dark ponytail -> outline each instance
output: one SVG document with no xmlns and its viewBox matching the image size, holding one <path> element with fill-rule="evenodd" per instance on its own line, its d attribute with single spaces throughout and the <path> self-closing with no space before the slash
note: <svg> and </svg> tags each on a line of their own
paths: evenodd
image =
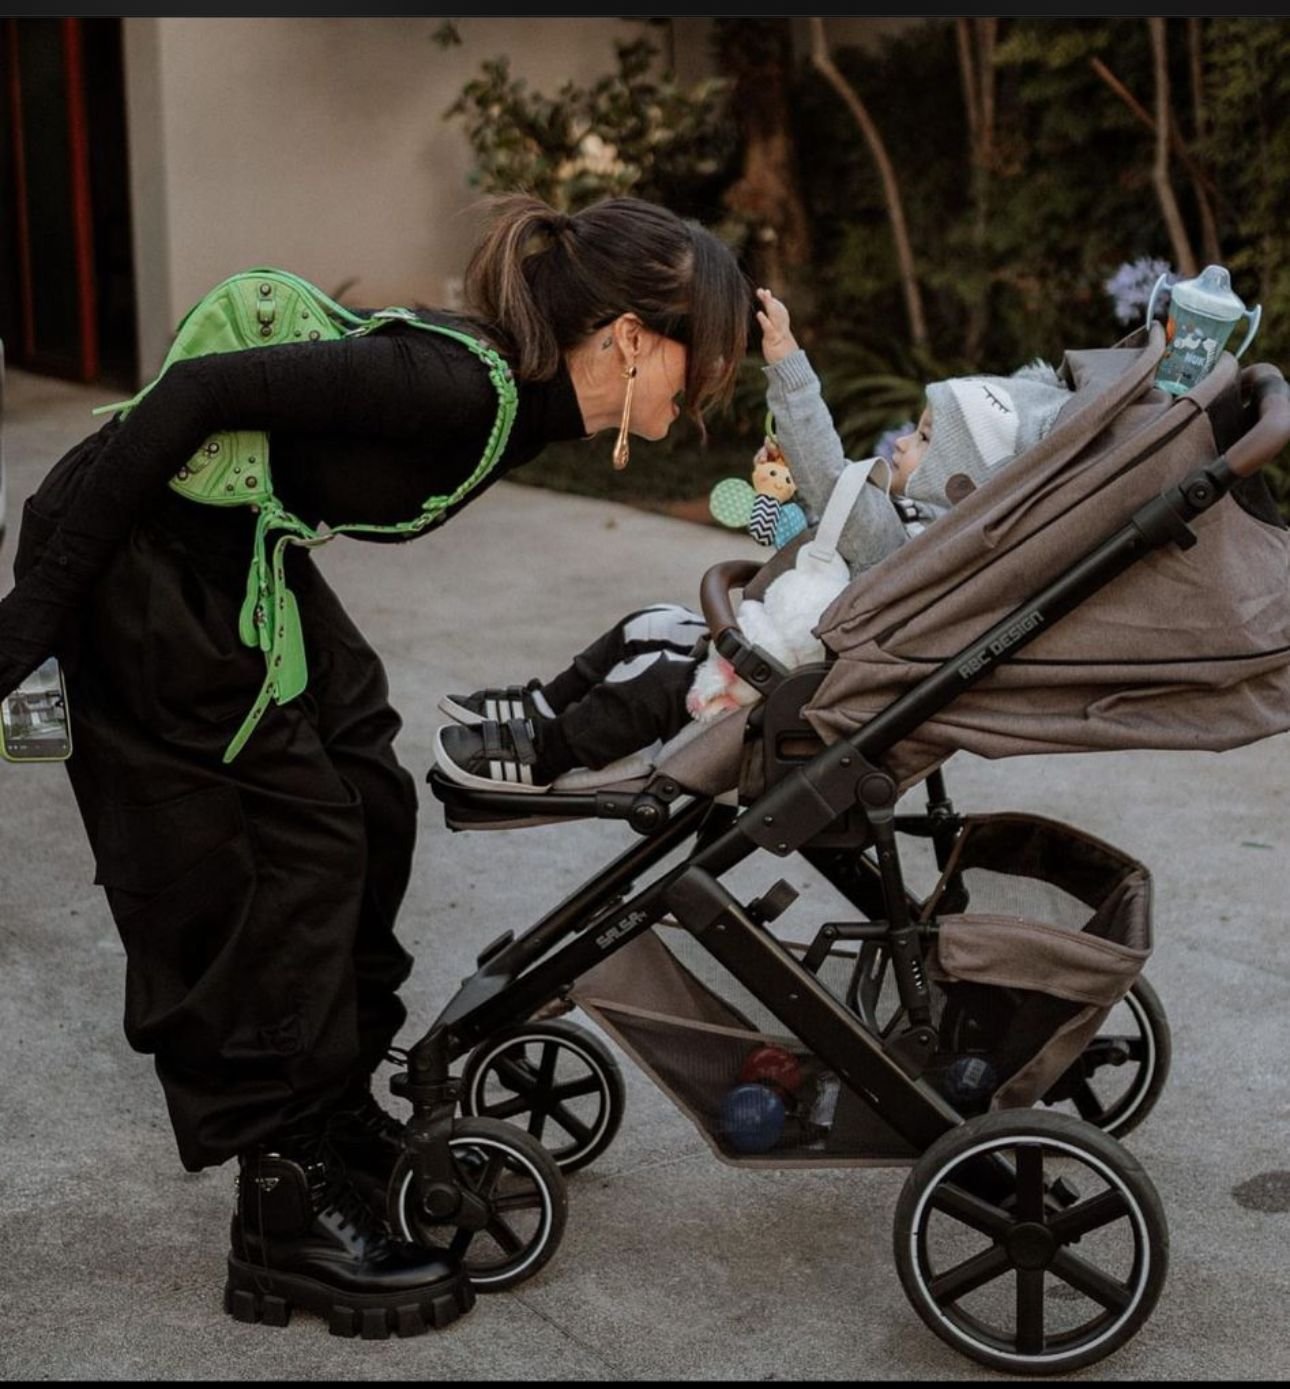
<svg viewBox="0 0 1290 1389">
<path fill-rule="evenodd" d="M 568 221 L 537 197 L 518 194 L 492 199 L 490 222 L 470 261 L 465 274 L 464 291 L 468 312 L 487 324 L 500 345 L 510 356 L 516 375 L 522 380 L 548 380 L 558 368 L 561 347 L 550 318 L 537 304 L 524 263 L 529 255 L 549 253 L 550 243 Z"/>
<path fill-rule="evenodd" d="M 710 405 L 728 402 L 746 345 L 752 298 L 750 285 L 729 248 L 699 224 L 683 220 L 660 206 L 635 198 L 607 198 L 572 215 L 563 214 L 532 195 L 514 194 L 492 199 L 490 222 L 466 270 L 465 293 L 468 311 L 488 328 L 521 380 L 545 380 L 556 374 L 562 355 L 623 313 L 635 313 L 649 329 L 684 342 L 687 348 L 686 408 L 702 429 L 702 414 Z"/>
</svg>

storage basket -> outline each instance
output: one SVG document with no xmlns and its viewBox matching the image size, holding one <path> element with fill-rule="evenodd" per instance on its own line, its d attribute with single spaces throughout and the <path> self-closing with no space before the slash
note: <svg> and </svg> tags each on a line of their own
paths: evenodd
<svg viewBox="0 0 1290 1389">
<path fill-rule="evenodd" d="M 968 1111 L 1030 1105 L 1042 1097 L 1093 1037 L 1113 1005 L 1129 990 L 1150 951 L 1150 875 L 1142 865 L 1077 829 L 1031 815 L 1000 814 L 968 818 L 920 918 L 936 928 L 927 960 L 933 1010 L 942 1045 L 925 1077 Z M 608 957 L 579 980 L 571 996 L 613 1037 L 693 1121 L 720 1158 L 738 1165 L 790 1165 L 904 1162 L 918 1154 L 794 1035 L 783 1022 L 680 926 L 663 922 Z M 859 959 L 872 991 L 885 979 L 873 1012 L 881 1030 L 900 1025 L 893 984 L 870 946 Z M 817 980 L 841 1000 L 847 1000 L 859 951 L 835 948 L 818 969 Z M 965 1061 L 991 1080 L 987 1090 L 965 1097 L 951 1082 Z M 762 1083 L 779 1097 L 781 1106 L 754 1091 L 745 1093 L 751 1112 L 731 1092 Z M 807 945 L 784 940 L 783 947 L 800 958 Z"/>
<path fill-rule="evenodd" d="M 929 974 L 940 993 L 938 1023 L 946 1056 L 978 1056 L 991 1064 L 997 1083 L 988 1100 L 993 1109 L 1035 1104 L 1081 1053 L 1113 1007 L 1131 989 L 1151 951 L 1151 877 L 1145 866 L 1110 845 L 1070 826 L 1033 815 L 1012 813 L 967 817 L 941 878 L 922 912 L 922 920 L 936 923 L 935 945 L 929 956 Z"/>
</svg>

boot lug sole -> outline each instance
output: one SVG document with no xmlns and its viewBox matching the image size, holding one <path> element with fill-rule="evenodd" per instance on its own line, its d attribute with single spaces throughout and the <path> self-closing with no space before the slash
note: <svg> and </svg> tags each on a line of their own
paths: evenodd
<svg viewBox="0 0 1290 1389">
<path fill-rule="evenodd" d="M 326 1318 L 331 1334 L 366 1339 L 386 1339 L 392 1334 L 408 1338 L 432 1329 L 441 1330 L 471 1309 L 477 1295 L 465 1275 L 421 1288 L 387 1294 L 347 1294 L 311 1279 L 270 1270 L 229 1257 L 229 1274 L 224 1296 L 224 1310 L 237 1321 L 285 1327 L 295 1306 Z"/>
</svg>

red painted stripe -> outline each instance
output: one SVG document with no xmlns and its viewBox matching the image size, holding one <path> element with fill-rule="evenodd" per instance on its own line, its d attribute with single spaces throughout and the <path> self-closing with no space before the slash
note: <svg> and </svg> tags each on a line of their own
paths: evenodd
<svg viewBox="0 0 1290 1389">
<path fill-rule="evenodd" d="M 81 345 L 81 374 L 84 381 L 96 380 L 99 372 L 96 281 L 94 272 L 88 126 L 85 100 L 81 24 L 79 18 L 63 18 L 62 24 L 69 132 L 69 172 L 71 187 Z"/>
<path fill-rule="evenodd" d="M 9 87 L 16 200 L 16 229 L 19 270 L 23 352 L 28 360 L 35 354 L 35 324 L 30 237 L 27 212 L 28 200 L 17 21 L 10 17 L 6 22 L 6 39 L 9 50 Z"/>
</svg>

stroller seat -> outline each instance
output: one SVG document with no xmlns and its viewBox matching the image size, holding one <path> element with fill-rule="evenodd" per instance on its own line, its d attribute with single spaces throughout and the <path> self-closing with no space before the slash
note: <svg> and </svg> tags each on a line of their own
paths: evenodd
<svg viewBox="0 0 1290 1389">
<path fill-rule="evenodd" d="M 1155 748 L 1223 750 L 1290 727 L 1290 549 L 1284 524 L 1257 470 L 1232 486 L 1234 505 L 1205 509 L 1189 530 L 1164 496 L 1197 468 L 1252 438 L 1252 401 L 1275 367 L 1242 369 L 1228 352 L 1188 395 L 1174 399 L 1151 385 L 1164 337 L 1157 324 L 1112 348 L 1067 353 L 1063 371 L 1075 389 L 1049 434 L 919 535 L 848 585 L 823 614 L 816 629 L 830 659 L 791 674 L 741 639 L 728 598 L 733 587 L 754 598 L 794 559 L 791 545 L 759 567 L 746 560 L 715 566 L 705 578 L 700 600 L 714 640 L 744 678 L 767 694 L 762 702 L 680 735 L 654 756 L 568 777 L 542 796 L 462 790 L 430 774 L 452 828 L 503 828 L 588 816 L 626 819 L 644 834 L 658 829 L 681 791 L 749 803 L 824 746 L 858 735 L 959 651 L 965 671 L 992 677 L 945 700 L 924 699 L 894 744 L 882 749 L 884 765 L 902 788 L 914 785 L 960 748 L 988 758 L 1052 752 Z M 1089 559 L 1092 547 L 1132 515 L 1143 560 L 1135 572 L 1067 603 L 1058 626 L 1039 602 L 1046 590 Z"/>
</svg>

